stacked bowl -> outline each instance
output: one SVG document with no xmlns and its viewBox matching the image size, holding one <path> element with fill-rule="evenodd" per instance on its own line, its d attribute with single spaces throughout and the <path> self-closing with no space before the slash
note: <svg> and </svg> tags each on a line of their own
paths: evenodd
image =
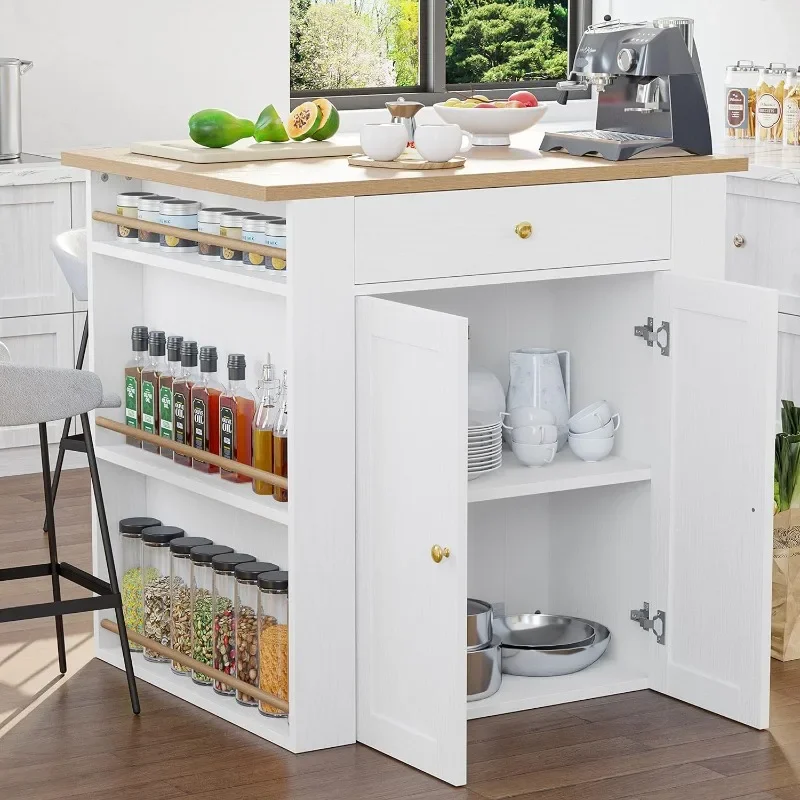
<svg viewBox="0 0 800 800">
<path fill-rule="evenodd" d="M 467 598 L 467 700 L 472 701 L 484 699 L 496 693 L 500 687 L 502 678 L 500 640 L 493 632 L 493 610 L 492 605 L 482 600 Z"/>
<path fill-rule="evenodd" d="M 536 407 L 522 406 L 509 411 L 506 427 L 513 452 L 519 461 L 526 466 L 544 466 L 551 463 L 555 457 L 558 446 L 558 429 L 555 416 L 551 411 Z"/>
<path fill-rule="evenodd" d="M 602 400 L 591 404 L 575 414 L 569 420 L 569 435 L 568 440 L 571 450 L 581 459 L 588 462 L 595 462 L 606 458 L 612 451 L 614 444 L 614 436 L 620 425 L 620 415 L 613 412 L 607 401 Z"/>
<path fill-rule="evenodd" d="M 468 479 L 471 480 L 499 469 L 502 464 L 502 416 L 498 413 L 469 410 L 468 444 Z"/>
</svg>

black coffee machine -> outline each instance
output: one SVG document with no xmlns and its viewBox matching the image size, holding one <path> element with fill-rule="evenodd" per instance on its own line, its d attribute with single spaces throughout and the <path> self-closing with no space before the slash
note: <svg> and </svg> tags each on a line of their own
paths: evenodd
<svg viewBox="0 0 800 800">
<path fill-rule="evenodd" d="M 560 92 L 559 103 L 566 104 L 570 92 L 594 86 L 599 92 L 595 130 L 580 130 L 546 134 L 540 148 L 544 151 L 562 151 L 575 155 L 592 155 L 615 161 L 637 158 L 673 155 L 707 155 L 712 153 L 710 123 L 700 64 L 694 43 L 694 24 L 692 19 L 669 17 L 646 23 L 627 23 L 609 21 L 589 27 L 582 38 L 576 54 L 570 79 L 556 85 Z"/>
</svg>

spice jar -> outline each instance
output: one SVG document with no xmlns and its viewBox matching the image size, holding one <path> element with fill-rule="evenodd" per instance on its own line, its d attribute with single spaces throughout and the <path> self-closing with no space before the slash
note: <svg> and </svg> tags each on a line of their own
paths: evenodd
<svg viewBox="0 0 800 800">
<path fill-rule="evenodd" d="M 265 243 L 269 246 L 284 249 L 285 251 L 287 238 L 286 233 L 286 220 L 283 218 L 279 218 L 268 223 L 266 231 L 266 239 Z M 271 257 L 267 266 L 274 270 L 286 270 L 286 260 L 275 257 Z"/>
<path fill-rule="evenodd" d="M 787 75 L 784 97 L 783 120 L 783 144 L 787 146 L 800 146 L 800 81 L 796 72 L 790 71 Z"/>
<path fill-rule="evenodd" d="M 263 573 L 257 580 L 259 591 L 259 685 L 260 689 L 288 702 L 289 692 L 289 637 L 288 614 L 288 572 L 281 571 Z M 263 701 L 259 701 L 259 710 L 262 714 L 272 717 L 286 717 L 287 713 Z"/>
<path fill-rule="evenodd" d="M 758 143 L 768 143 L 783 142 L 783 108 L 786 80 L 790 73 L 794 74 L 795 70 L 789 70 L 784 63 L 772 62 L 769 66 L 761 69 L 759 73 L 759 81 L 756 98 L 756 138 Z"/>
<path fill-rule="evenodd" d="M 209 666 L 213 666 L 212 640 L 213 636 L 213 618 L 212 597 L 213 581 L 212 558 L 219 555 L 233 552 L 232 548 L 220 545 L 210 545 L 193 548 L 190 554 L 192 566 L 192 591 L 191 595 L 192 621 L 192 655 L 194 659 Z M 200 685 L 211 685 L 212 679 L 203 673 L 192 669 L 192 681 Z"/>
<path fill-rule="evenodd" d="M 171 647 L 186 656 L 192 656 L 191 636 L 192 632 L 191 597 L 191 575 L 192 569 L 190 557 L 191 550 L 195 547 L 213 545 L 212 540 L 202 537 L 180 537 L 170 541 L 170 566 L 171 588 L 170 610 L 171 630 Z M 171 668 L 176 675 L 189 675 L 192 669 L 172 659 Z"/>
<path fill-rule="evenodd" d="M 138 218 L 138 202 L 141 198 L 151 196 L 153 193 L 137 191 L 125 192 L 117 194 L 116 209 L 116 214 L 134 219 Z M 117 226 L 117 236 L 121 239 L 137 239 L 138 235 L 138 229 L 121 224 Z"/>
<path fill-rule="evenodd" d="M 171 589 L 169 545 L 172 540 L 184 536 L 186 531 L 177 527 L 160 525 L 144 529 L 142 536 L 142 557 L 144 573 L 143 588 L 144 636 L 169 648 L 171 640 L 170 607 Z M 145 646 L 144 651 L 145 659 L 152 662 L 169 662 L 168 658 Z"/>
<path fill-rule="evenodd" d="M 216 235 L 220 235 L 220 225 L 222 214 L 226 212 L 234 212 L 238 209 L 231 207 L 213 207 L 200 209 L 198 213 L 198 232 Z M 201 258 L 212 260 L 219 260 L 220 256 L 220 247 L 216 245 L 206 244 L 200 242 L 198 247 L 198 251 Z"/>
<path fill-rule="evenodd" d="M 244 219 L 242 225 L 242 240 L 246 242 L 250 242 L 258 244 L 266 244 L 266 236 L 267 224 L 272 221 L 280 219 L 279 217 L 257 214 L 255 214 Z M 244 251 L 242 255 L 243 264 L 246 268 L 251 269 L 266 270 L 266 264 L 267 258 L 260 254 L 252 252 Z"/>
<path fill-rule="evenodd" d="M 212 644 L 214 668 L 228 675 L 235 676 L 235 583 L 234 570 L 238 564 L 255 561 L 255 557 L 241 553 L 231 553 L 214 556 L 212 560 L 213 576 L 213 631 Z M 225 695 L 234 695 L 234 688 L 216 679 L 213 687 L 217 693 Z"/>
<path fill-rule="evenodd" d="M 143 634 L 143 583 L 142 560 L 142 532 L 147 528 L 161 525 L 161 521 L 155 518 L 145 517 L 132 517 L 119 520 L 119 532 L 121 536 L 121 551 L 120 568 L 122 572 L 120 581 L 124 620 L 127 628 L 139 634 Z M 142 646 L 129 640 L 130 651 L 138 652 L 142 651 Z"/>
<path fill-rule="evenodd" d="M 201 207 L 199 202 L 176 199 L 161 201 L 159 216 L 159 223 L 193 231 L 198 231 L 198 213 Z M 198 242 L 174 235 L 160 234 L 159 239 L 161 247 L 174 249 L 180 252 L 198 252 Z"/>
<path fill-rule="evenodd" d="M 258 215 L 255 212 L 237 211 L 223 213 L 220 222 L 220 227 L 219 234 L 224 237 L 238 240 L 242 240 L 242 225 L 245 218 Z M 236 262 L 241 262 L 243 257 L 241 250 L 234 250 L 230 248 L 222 247 L 220 253 L 221 260 Z"/>
<path fill-rule="evenodd" d="M 280 570 L 277 565 L 267 562 L 254 561 L 238 564 L 234 570 L 236 585 L 235 647 L 236 676 L 241 680 L 254 686 L 258 686 L 258 591 L 257 580 L 260 574 Z M 237 689 L 236 699 L 241 705 L 255 706 L 257 702 L 255 698 Z"/>
<path fill-rule="evenodd" d="M 138 219 L 145 221 L 158 223 L 160 220 L 160 207 L 162 201 L 176 199 L 172 196 L 152 194 L 138 199 Z M 159 246 L 159 234 L 139 229 L 138 234 L 138 243 L 148 246 Z"/>
<path fill-rule="evenodd" d="M 759 73 L 762 67 L 754 65 L 753 61 L 741 60 L 735 64 L 727 67 L 725 83 L 725 116 L 726 132 L 729 137 L 740 139 L 755 139 L 755 131 L 756 94 L 759 82 Z"/>
</svg>

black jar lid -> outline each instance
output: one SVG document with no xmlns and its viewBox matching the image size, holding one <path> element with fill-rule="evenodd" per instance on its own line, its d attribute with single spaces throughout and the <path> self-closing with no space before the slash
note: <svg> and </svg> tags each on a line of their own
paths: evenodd
<svg viewBox="0 0 800 800">
<path fill-rule="evenodd" d="M 173 539 L 170 543 L 170 548 L 171 552 L 180 555 L 189 555 L 191 550 L 195 547 L 213 545 L 213 541 L 203 537 L 180 537 Z"/>
<path fill-rule="evenodd" d="M 212 558 L 212 567 L 215 572 L 233 572 L 237 564 L 248 562 L 255 562 L 255 557 L 251 555 L 242 553 L 229 552 L 224 554 L 217 555 Z"/>
<path fill-rule="evenodd" d="M 142 533 L 142 538 L 143 542 L 153 544 L 167 544 L 177 538 L 185 536 L 185 531 L 179 527 L 158 525 L 144 529 Z"/>
<path fill-rule="evenodd" d="M 204 563 L 211 564 L 213 557 L 223 554 L 229 553 L 233 553 L 233 549 L 229 547 L 221 545 L 207 545 L 193 548 L 190 554 L 191 560 L 195 563 Z"/>
<path fill-rule="evenodd" d="M 255 581 L 260 574 L 275 571 L 279 571 L 279 566 L 269 562 L 251 561 L 241 563 L 235 566 L 234 571 L 237 580 L 242 581 Z"/>
<path fill-rule="evenodd" d="M 259 575 L 257 582 L 260 589 L 276 591 L 288 591 L 288 583 L 289 573 L 286 571 L 269 571 Z"/>
<path fill-rule="evenodd" d="M 161 520 L 149 517 L 133 517 L 129 518 L 125 518 L 119 521 L 119 533 L 137 536 L 141 536 L 143 529 L 162 525 Z"/>
</svg>

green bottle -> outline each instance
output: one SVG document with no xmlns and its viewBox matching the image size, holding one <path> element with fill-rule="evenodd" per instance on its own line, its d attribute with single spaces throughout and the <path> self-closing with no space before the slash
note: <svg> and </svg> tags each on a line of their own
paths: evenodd
<svg viewBox="0 0 800 800">
<path fill-rule="evenodd" d="M 228 146 L 244 138 L 253 136 L 254 130 L 254 123 L 250 120 L 238 118 L 226 111 L 218 109 L 204 109 L 193 114 L 189 120 L 189 133 L 192 140 L 200 145 L 211 148 L 219 148 Z"/>
</svg>

